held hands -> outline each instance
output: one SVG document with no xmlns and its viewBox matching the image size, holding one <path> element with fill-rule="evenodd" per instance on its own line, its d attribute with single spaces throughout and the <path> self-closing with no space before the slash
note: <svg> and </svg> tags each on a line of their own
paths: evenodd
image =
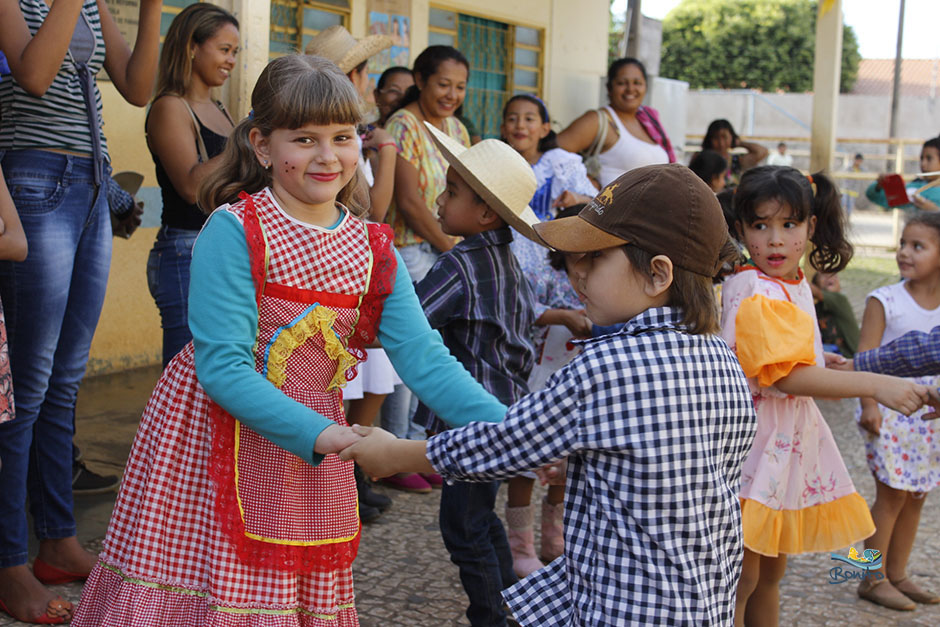
<svg viewBox="0 0 940 627">
<path fill-rule="evenodd" d="M 837 353 L 825 352 L 824 355 L 826 368 L 849 372 L 854 371 L 854 363 L 852 359 L 848 359 Z"/>
<path fill-rule="evenodd" d="M 932 404 L 936 402 L 936 392 L 931 395 L 931 388 L 894 377 L 880 376 L 880 380 L 871 396 L 876 401 L 907 416 L 912 414 L 925 404 Z"/>
<path fill-rule="evenodd" d="M 351 427 L 342 426 L 337 424 L 333 424 L 321 431 L 314 444 L 314 453 L 324 455 L 340 452 L 362 439 Z"/>
<path fill-rule="evenodd" d="M 396 436 L 378 427 L 365 427 L 355 424 L 352 428 L 357 439 L 340 452 L 340 458 L 345 461 L 355 460 L 359 465 L 370 477 L 379 478 L 389 476 L 396 473 L 398 469 L 395 465 L 396 457 L 393 452 L 393 444 L 399 440 Z"/>
<path fill-rule="evenodd" d="M 539 479 L 542 485 L 565 485 L 566 481 L 567 462 L 567 458 L 565 458 L 546 465 L 534 471 L 536 475 Z"/>
</svg>

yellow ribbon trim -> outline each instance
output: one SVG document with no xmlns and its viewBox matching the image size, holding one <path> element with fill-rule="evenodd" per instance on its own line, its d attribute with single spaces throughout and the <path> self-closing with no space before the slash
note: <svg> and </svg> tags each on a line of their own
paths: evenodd
<svg viewBox="0 0 940 627">
<path fill-rule="evenodd" d="M 284 615 L 302 614 L 325 620 L 338 620 L 338 614 L 328 614 L 315 612 L 301 608 L 281 610 L 254 608 L 238 608 L 215 605 L 209 605 L 210 610 L 234 614 Z M 152 582 L 130 577 L 118 569 L 100 561 L 102 567 L 120 577 L 125 581 L 132 584 L 163 591 L 202 598 L 207 598 L 208 594 L 185 588 Z M 355 608 L 354 602 L 337 605 L 339 610 Z"/>
<path fill-rule="evenodd" d="M 351 355 L 332 327 L 337 317 L 337 312 L 316 303 L 309 312 L 289 327 L 282 328 L 268 350 L 266 363 L 267 377 L 277 388 L 281 388 L 286 381 L 286 363 L 293 351 L 319 332 L 324 340 L 324 349 L 329 359 L 337 361 L 337 370 L 331 381 L 326 387 L 327 391 L 347 385 L 346 371 L 358 361 Z"/>
</svg>

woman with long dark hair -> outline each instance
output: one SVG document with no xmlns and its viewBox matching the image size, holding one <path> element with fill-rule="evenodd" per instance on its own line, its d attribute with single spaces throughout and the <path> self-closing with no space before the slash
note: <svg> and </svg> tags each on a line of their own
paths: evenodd
<svg viewBox="0 0 940 627">
<path fill-rule="evenodd" d="M 149 288 L 160 311 L 163 331 L 163 366 L 167 364 L 191 338 L 187 317 L 190 263 L 195 240 L 208 215 L 196 205 L 197 188 L 204 178 L 218 167 L 220 155 L 234 123 L 221 102 L 212 97 L 212 91 L 225 83 L 234 67 L 239 45 L 238 21 L 225 10 L 208 3 L 197 3 L 186 8 L 174 18 L 167 33 L 162 50 L 156 91 L 146 123 L 147 139 L 163 201 L 161 226 L 148 260 L 147 273 Z"/>
</svg>

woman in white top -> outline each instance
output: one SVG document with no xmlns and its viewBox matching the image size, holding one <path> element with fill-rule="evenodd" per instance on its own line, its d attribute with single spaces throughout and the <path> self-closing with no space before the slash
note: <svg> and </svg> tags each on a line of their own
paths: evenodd
<svg viewBox="0 0 940 627">
<path fill-rule="evenodd" d="M 586 112 L 558 135 L 558 146 L 570 152 L 585 152 L 601 134 L 599 127 L 601 117 L 609 125 L 598 158 L 600 165 L 598 180 L 601 186 L 605 186 L 625 172 L 641 166 L 676 162 L 671 145 L 654 109 L 641 105 L 647 93 L 647 76 L 643 64 L 635 58 L 625 58 L 615 61 L 609 68 L 607 86 L 610 104 L 600 109 Z"/>
</svg>

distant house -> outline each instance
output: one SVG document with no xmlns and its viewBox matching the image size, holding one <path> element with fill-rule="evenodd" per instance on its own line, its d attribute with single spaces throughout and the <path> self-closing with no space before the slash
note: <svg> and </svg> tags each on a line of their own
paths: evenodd
<svg viewBox="0 0 940 627">
<path fill-rule="evenodd" d="M 940 80 L 940 59 L 903 59 L 901 69 L 901 81 L 900 96 L 909 97 L 936 99 Z M 892 94 L 895 59 L 862 59 L 859 64 L 857 81 L 851 93 L 857 95 L 883 96 Z"/>
</svg>

